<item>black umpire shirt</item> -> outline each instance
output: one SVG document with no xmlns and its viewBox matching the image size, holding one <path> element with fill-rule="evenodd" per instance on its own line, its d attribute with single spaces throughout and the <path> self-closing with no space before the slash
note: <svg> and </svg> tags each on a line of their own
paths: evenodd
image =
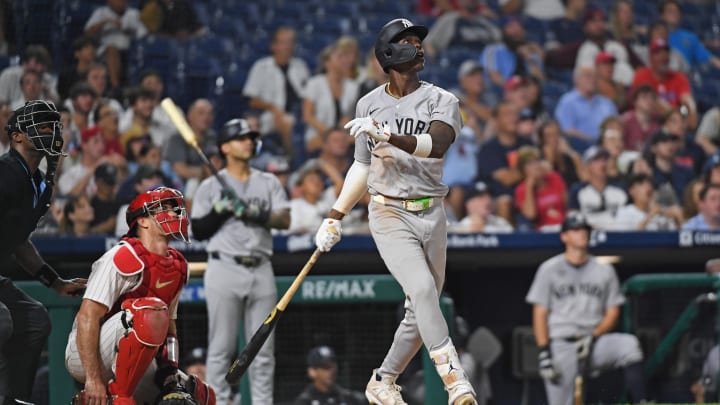
<svg viewBox="0 0 720 405">
<path fill-rule="evenodd" d="M 44 174 L 38 169 L 31 177 L 26 162 L 16 150 L 11 148 L 9 152 L 0 157 L 0 259 L 6 259 L 12 254 L 15 248 L 28 239 L 30 235 L 35 229 L 39 220 L 48 210 L 53 189 L 44 183 Z"/>
</svg>

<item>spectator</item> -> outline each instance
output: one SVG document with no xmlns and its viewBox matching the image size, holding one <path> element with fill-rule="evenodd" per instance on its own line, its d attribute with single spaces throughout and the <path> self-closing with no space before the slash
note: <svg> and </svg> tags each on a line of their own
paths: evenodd
<svg viewBox="0 0 720 405">
<path fill-rule="evenodd" d="M 343 176 L 346 174 L 351 164 L 350 151 L 350 138 L 348 132 L 342 128 L 330 128 L 323 136 L 324 140 L 322 149 L 318 158 L 319 163 L 330 165 L 333 170 Z M 335 183 L 336 192 L 340 192 L 340 187 Z"/>
<path fill-rule="evenodd" d="M 140 20 L 140 15 L 138 10 L 127 5 L 127 0 L 107 0 L 107 5 L 95 9 L 85 24 L 85 34 L 90 37 L 96 39 L 100 45 L 97 51 L 98 56 L 103 58 L 108 69 L 111 87 L 114 91 L 118 90 L 123 82 L 124 75 L 122 70 L 123 60 L 132 40 L 140 38 L 147 34 L 147 30 Z"/>
<path fill-rule="evenodd" d="M 703 167 L 702 174 L 702 179 L 704 183 L 709 184 L 720 184 L 720 153 L 716 153 L 707 159 Z"/>
<path fill-rule="evenodd" d="M 501 35 L 493 20 L 477 12 L 478 6 L 482 4 L 484 0 L 457 0 L 458 7 L 442 14 L 430 28 L 429 32 L 423 44 L 428 56 L 434 58 L 440 52 L 450 47 L 468 47 L 480 49 L 490 44 L 500 41 Z"/>
<path fill-rule="evenodd" d="M 669 69 L 680 72 L 686 75 L 690 73 L 691 69 L 690 65 L 681 52 L 674 48 L 671 48 L 669 52 Z M 659 19 L 651 25 L 648 34 L 648 44 L 650 44 L 656 39 L 661 39 L 668 42 L 669 38 L 669 32 L 667 24 Z M 649 45 L 639 45 L 639 44 L 634 47 L 635 51 L 641 58 L 645 65 L 649 65 L 649 58 L 650 54 L 649 49 Z"/>
<path fill-rule="evenodd" d="M 65 68 L 59 76 L 58 80 L 57 89 L 61 100 L 68 98 L 70 87 L 76 82 L 84 80 L 90 67 L 95 61 L 96 42 L 91 38 L 83 35 L 74 40 L 72 46 L 75 63 Z"/>
<path fill-rule="evenodd" d="M 314 348 L 308 353 L 307 362 L 307 375 L 312 381 L 294 401 L 294 405 L 309 405 L 332 404 L 357 405 L 365 404 L 367 401 L 361 393 L 348 390 L 340 386 L 336 383 L 338 368 L 337 360 L 334 350 L 328 346 L 319 346 Z"/>
<path fill-rule="evenodd" d="M 478 140 L 482 140 L 483 129 L 486 123 L 490 118 L 492 113 L 491 109 L 497 102 L 497 98 L 492 91 L 485 88 L 485 84 L 482 65 L 473 60 L 466 60 L 460 66 L 458 70 L 458 80 L 460 88 L 457 95 L 461 104 L 461 109 L 464 114 L 464 125 L 472 130 Z"/>
<path fill-rule="evenodd" d="M 130 108 L 128 108 L 119 124 L 119 130 L 122 134 L 121 141 L 123 148 L 127 149 L 128 142 L 133 138 L 147 134 L 152 135 L 152 114 L 155 107 L 155 95 L 151 89 L 140 86 L 128 90 L 128 100 Z"/>
<path fill-rule="evenodd" d="M 70 198 L 66 203 L 63 209 L 63 217 L 60 228 L 61 234 L 69 236 L 82 237 L 89 235 L 91 233 L 90 224 L 93 220 L 94 216 L 93 208 L 87 196 L 83 194 L 79 194 Z"/>
<path fill-rule="evenodd" d="M 180 364 L 180 368 L 183 369 L 186 374 L 190 375 L 194 375 L 203 381 L 205 381 L 207 350 L 202 347 L 195 347 L 183 357 Z"/>
<path fill-rule="evenodd" d="M 496 213 L 510 222 L 513 210 L 512 197 L 515 187 L 522 179 L 522 175 L 516 165 L 517 151 L 521 146 L 532 144 L 529 140 L 517 136 L 517 129 L 518 113 L 514 106 L 508 101 L 504 101 L 495 106 L 493 117 L 496 124 L 497 134 L 482 145 L 477 157 L 478 167 L 478 177 L 488 185 L 489 190 L 496 200 Z"/>
<path fill-rule="evenodd" d="M 602 51 L 612 54 L 615 58 L 613 74 L 613 80 L 625 86 L 630 85 L 633 79 L 634 70 L 630 63 L 630 58 L 628 51 L 624 45 L 610 38 L 607 32 L 606 27 L 605 15 L 602 10 L 595 8 L 591 8 L 586 12 L 585 21 L 585 32 L 586 38 L 578 50 L 575 62 L 575 68 L 582 66 L 593 64 L 597 55 Z"/>
<path fill-rule="evenodd" d="M 617 109 L 611 100 L 604 96 L 597 94 L 597 75 L 594 65 L 577 66 L 574 72 L 574 80 L 575 88 L 561 97 L 555 111 L 555 116 L 565 134 L 589 141 L 596 141 L 599 135 L 599 125 L 606 117 L 617 114 Z"/>
<path fill-rule="evenodd" d="M 544 161 L 548 162 L 553 170 L 561 175 L 566 185 L 571 185 L 585 178 L 584 169 L 581 157 L 569 144 L 567 139 L 562 133 L 557 121 L 550 119 L 540 125 L 538 132 L 538 136 L 541 156 Z"/>
<path fill-rule="evenodd" d="M 602 95 L 613 101 L 618 111 L 622 111 L 625 109 L 626 97 L 625 86 L 615 81 L 613 75 L 616 59 L 610 52 L 602 51 L 595 56 L 595 64 L 598 78 L 597 87 L 598 94 Z"/>
<path fill-rule="evenodd" d="M 112 159 L 114 164 L 120 168 L 125 168 L 127 164 L 125 157 L 125 152 L 122 146 L 120 139 L 119 127 L 118 123 L 119 121 L 118 114 L 108 102 L 101 101 L 95 109 L 93 116 L 93 120 L 101 132 L 106 144 L 105 151 L 105 155 Z"/>
<path fill-rule="evenodd" d="M 668 130 L 666 126 L 660 130 L 651 138 L 649 151 L 650 153 L 650 164 L 653 170 L 653 177 L 660 194 L 660 200 L 662 205 L 675 205 L 680 203 L 686 185 L 695 177 L 693 170 L 689 167 L 677 163 L 676 158 L 678 150 L 682 147 L 682 143 L 683 139 L 678 135 Z M 671 118 L 667 121 L 680 119 L 679 114 L 674 113 L 675 118 Z"/>
<path fill-rule="evenodd" d="M 318 229 L 322 222 L 325 214 L 331 207 L 336 197 L 335 193 L 329 194 L 325 193 L 326 189 L 322 178 L 323 174 L 318 164 L 312 164 L 311 166 L 302 168 L 298 174 L 294 183 L 298 190 L 299 196 L 290 200 L 290 226 L 286 232 L 289 234 L 312 233 Z"/>
<path fill-rule="evenodd" d="M 250 107 L 264 111 L 260 118 L 260 133 L 265 136 L 275 132 L 279 134 L 286 151 L 292 151 L 291 134 L 295 119 L 293 114 L 300 110 L 304 86 L 310 75 L 308 68 L 302 59 L 293 57 L 295 45 L 295 31 L 288 27 L 280 27 L 272 34 L 271 48 L 272 56 L 262 58 L 255 62 L 251 68 L 242 93 L 250 99 Z"/>
<path fill-rule="evenodd" d="M 190 0 L 149 0 L 141 7 L 140 14 L 140 19 L 149 32 L 171 37 L 181 41 L 200 34 L 204 33 L 204 28 L 198 20 Z"/>
<path fill-rule="evenodd" d="M 647 26 L 640 26 L 635 24 L 633 6 L 632 0 L 617 0 L 612 4 L 610 12 L 609 30 L 613 39 L 624 46 L 627 52 L 631 66 L 635 69 L 645 64 L 635 50 L 639 46 L 640 40 L 640 36 L 647 33 Z"/>
<path fill-rule="evenodd" d="M 659 123 L 655 114 L 654 106 L 656 105 L 656 93 L 654 88 L 645 84 L 637 87 L 632 93 L 632 109 L 626 112 L 622 115 L 623 127 L 623 138 L 626 149 L 637 151 L 642 151 L 650 138 L 659 128 Z"/>
<path fill-rule="evenodd" d="M 707 156 L 712 155 L 717 152 L 720 145 L 720 107 L 713 107 L 704 114 L 696 133 L 695 142 L 700 146 L 701 146 Z"/>
<path fill-rule="evenodd" d="M 36 72 L 42 76 L 43 91 L 41 99 L 54 101 L 58 99 L 56 88 L 58 82 L 53 75 L 47 71 L 51 68 L 52 62 L 50 54 L 44 46 L 40 45 L 29 45 L 24 49 L 22 60 L 22 65 L 16 66 L 10 66 L 4 69 L 0 75 L 0 100 L 11 102 L 20 98 L 22 94 L 20 83 L 23 72 L 28 71 L 32 71 Z"/>
<path fill-rule="evenodd" d="M 186 185 L 186 198 L 192 198 L 192 194 L 187 192 L 188 182 L 191 179 L 198 181 L 205 176 L 207 169 L 199 156 L 184 140 L 180 134 L 175 134 L 168 141 L 162 154 L 164 158 L 172 164 L 173 169 Z M 196 136 L 198 143 L 203 150 L 209 145 L 216 145 L 217 139 L 215 132 L 212 128 L 214 117 L 213 105 L 206 99 L 198 99 L 188 108 L 187 121 Z"/>
<path fill-rule="evenodd" d="M 70 129 L 75 139 L 80 139 L 81 132 L 92 126 L 91 119 L 91 112 L 98 96 L 86 81 L 75 83 L 70 90 L 70 99 L 64 103 L 70 112 Z"/>
<path fill-rule="evenodd" d="M 546 49 L 551 49 L 559 46 L 566 45 L 575 41 L 583 36 L 582 18 L 585 12 L 587 5 L 587 0 L 564 0 L 565 6 L 565 12 L 562 17 L 554 19 L 549 22 L 548 32 L 546 33 L 547 41 L 545 44 Z"/>
<path fill-rule="evenodd" d="M 446 197 L 446 211 L 448 207 L 452 212 L 452 219 L 460 219 L 464 214 L 465 189 L 471 186 L 477 176 L 478 164 L 476 157 L 480 146 L 475 135 L 468 125 L 461 129 L 455 141 L 449 148 L 445 156 L 443 175 L 442 181 L 449 187 L 449 191 Z"/>
<path fill-rule="evenodd" d="M 320 74 L 313 76 L 306 84 L 303 96 L 303 106 L 302 111 L 303 121 L 306 125 L 305 138 L 305 148 L 307 153 L 315 153 L 322 148 L 323 134 L 330 128 L 344 126 L 354 115 L 354 104 L 357 100 L 358 84 L 348 77 L 352 68 L 352 53 L 334 44 L 324 49 L 321 57 L 323 66 Z"/>
<path fill-rule="evenodd" d="M 537 78 L 533 76 L 526 77 L 526 93 L 527 107 L 536 124 L 546 121 L 549 117 L 548 111 L 546 110 L 543 99 L 543 83 Z"/>
<path fill-rule="evenodd" d="M 0 99 L 0 155 L 3 155 L 9 151 L 10 147 L 10 139 L 5 128 L 7 128 L 8 122 L 13 111 L 10 107 L 8 102 Z"/>
<path fill-rule="evenodd" d="M 633 90 L 642 84 L 647 84 L 656 90 L 658 97 L 658 102 L 656 105 L 656 110 L 662 113 L 666 113 L 672 108 L 679 108 L 684 105 L 687 108 L 689 116 L 689 125 L 694 128 L 697 123 L 697 115 L 696 104 L 692 94 L 689 82 L 685 74 L 669 69 L 669 47 L 667 42 L 661 39 L 657 38 L 650 43 L 649 52 L 649 66 L 637 69 L 632 85 Z"/>
<path fill-rule="evenodd" d="M 664 207 L 658 204 L 655 199 L 655 187 L 652 177 L 645 175 L 637 175 L 632 177 L 627 187 L 631 202 L 618 210 L 612 229 L 619 231 L 670 231 L 677 230 L 683 221 L 682 209 L 678 206 Z"/>
<path fill-rule="evenodd" d="M 457 223 L 449 225 L 448 232 L 451 233 L 509 233 L 513 232 L 513 228 L 511 224 L 503 218 L 493 214 L 493 201 L 488 188 L 484 182 L 478 182 L 466 193 L 467 197 L 465 202 L 466 216 Z"/>
<path fill-rule="evenodd" d="M 514 17 L 509 17 L 502 23 L 502 42 L 486 46 L 480 57 L 480 62 L 484 67 L 486 80 L 501 89 L 508 79 L 515 75 L 522 76 L 533 76 L 541 80 L 544 80 L 543 65 L 543 51 L 539 45 L 527 40 L 525 31 L 520 20 Z"/>
<path fill-rule="evenodd" d="M 720 58 L 712 55 L 702 43 L 696 34 L 693 32 L 680 28 L 682 15 L 680 2 L 676 0 L 662 0 L 659 5 L 659 12 L 662 19 L 668 26 L 670 33 L 669 32 L 668 42 L 671 47 L 681 52 L 691 67 L 697 67 L 709 63 L 720 70 Z"/>
<path fill-rule="evenodd" d="M 177 133 L 176 128 L 165 111 L 160 105 L 161 100 L 164 94 L 164 82 L 162 77 L 158 71 L 154 69 L 147 69 L 140 73 L 139 85 L 151 91 L 153 95 L 154 105 L 151 117 L 151 129 L 150 133 L 155 144 L 161 146 L 165 145 L 171 136 Z M 125 115 L 124 119 L 125 123 L 121 123 L 121 126 L 129 125 L 132 121 L 133 115 L 130 113 Z"/>
<path fill-rule="evenodd" d="M 689 183 L 684 191 L 683 197 L 682 208 L 684 220 L 686 221 L 698 214 L 700 201 L 700 193 L 706 183 L 701 180 L 696 178 Z"/>
<path fill-rule="evenodd" d="M 172 164 L 166 160 L 162 159 L 162 155 L 160 147 L 150 142 L 143 142 L 141 147 L 137 152 L 135 171 L 139 166 L 148 165 L 160 170 L 163 174 L 163 184 L 177 189 L 183 186 L 182 181 L 172 168 Z M 218 156 L 218 150 L 207 145 L 205 150 L 205 154 L 218 171 L 221 170 L 224 165 L 222 158 Z M 219 164 L 216 163 L 219 159 Z"/>
<path fill-rule="evenodd" d="M 534 18 L 544 20 L 550 20 L 562 17 L 564 13 L 564 5 L 565 1 L 561 0 L 499 0 L 498 2 L 503 12 L 507 14 L 521 14 Z"/>
<path fill-rule="evenodd" d="M 344 35 L 336 40 L 334 46 L 339 50 L 350 55 L 350 62 L 349 63 L 351 67 L 348 72 L 346 77 L 354 81 L 359 84 L 362 79 L 360 64 L 360 52 L 359 45 L 356 39 L 349 35 Z"/>
<path fill-rule="evenodd" d="M 515 189 L 515 207 L 525 220 L 530 221 L 533 230 L 558 232 L 566 214 L 567 190 L 565 183 L 560 175 L 551 169 L 549 163 L 541 160 L 539 149 L 533 146 L 523 146 L 518 151 L 518 168 L 523 174 L 523 181 Z"/>
<path fill-rule="evenodd" d="M 92 206 L 94 214 L 93 218 L 89 225 L 91 233 L 98 234 L 113 235 L 116 225 L 116 217 L 119 206 L 116 200 L 116 185 L 119 179 L 119 174 L 117 168 L 113 165 L 109 163 L 103 163 L 95 168 L 94 173 L 94 181 L 96 188 L 96 193 L 90 200 L 90 205 Z"/>
<path fill-rule="evenodd" d="M 592 146 L 584 152 L 583 157 L 587 173 L 587 181 L 574 184 L 569 191 L 569 211 L 580 211 L 595 229 L 608 229 L 612 227 L 615 215 L 618 209 L 627 204 L 627 195 L 622 188 L 609 183 L 607 177 L 607 166 L 609 153 L 605 150 L 598 146 Z"/>
<path fill-rule="evenodd" d="M 37 100 L 42 98 L 42 88 L 41 75 L 34 71 L 23 71 L 20 81 L 21 89 L 21 97 L 11 101 L 11 108 L 14 110 L 24 106 L 27 101 Z"/>
<path fill-rule="evenodd" d="M 63 166 L 61 174 L 57 183 L 59 191 L 61 195 L 75 195 L 84 194 L 89 196 L 93 196 L 96 190 L 93 178 L 95 168 L 101 164 L 107 162 L 108 158 L 104 156 L 105 144 L 104 139 L 98 127 L 93 127 L 82 132 L 80 152 L 79 157 L 73 161 L 69 159 L 63 161 Z"/>
<path fill-rule="evenodd" d="M 609 153 L 607 171 L 609 181 L 618 184 L 622 182 L 622 174 L 620 168 L 620 162 L 624 160 L 626 153 L 622 136 L 623 131 L 622 122 L 619 116 L 608 116 L 601 124 L 600 128 L 601 134 L 597 144 Z"/>
<path fill-rule="evenodd" d="M 105 65 L 101 63 L 93 63 L 88 69 L 86 77 L 87 82 L 94 91 L 97 97 L 97 101 L 108 103 L 119 116 L 124 114 L 124 108 L 115 98 L 109 97 L 107 89 L 107 69 Z"/>
<path fill-rule="evenodd" d="M 359 99 L 368 93 L 381 85 L 383 85 L 388 82 L 387 76 L 375 55 L 374 49 L 370 49 L 366 58 L 366 72 L 364 80 L 360 83 L 358 93 L 358 99 Z"/>
<path fill-rule="evenodd" d="M 133 195 L 128 197 L 123 195 L 118 194 L 118 201 L 124 204 L 118 210 L 117 214 L 115 232 L 115 237 L 121 237 L 128 232 L 128 226 L 126 220 L 126 212 L 130 202 L 138 195 L 146 191 L 151 190 L 164 185 L 163 182 L 162 172 L 155 168 L 147 165 L 141 165 L 138 169 L 133 177 L 134 184 Z"/>
<path fill-rule="evenodd" d="M 698 207 L 700 212 L 695 216 L 691 218 L 683 225 L 682 229 L 685 230 L 712 231 L 716 231 L 720 230 L 720 184 L 705 184 L 699 194 L 700 200 Z"/>
</svg>

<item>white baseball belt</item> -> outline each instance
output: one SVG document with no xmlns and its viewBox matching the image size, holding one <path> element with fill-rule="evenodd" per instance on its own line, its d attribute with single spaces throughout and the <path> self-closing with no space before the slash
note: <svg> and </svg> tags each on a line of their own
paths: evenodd
<svg viewBox="0 0 720 405">
<path fill-rule="evenodd" d="M 426 210 L 442 202 L 440 197 L 427 197 L 416 199 L 411 199 L 407 200 L 388 197 L 378 194 L 371 197 L 373 201 L 383 205 L 398 207 L 410 212 L 417 212 Z"/>
</svg>

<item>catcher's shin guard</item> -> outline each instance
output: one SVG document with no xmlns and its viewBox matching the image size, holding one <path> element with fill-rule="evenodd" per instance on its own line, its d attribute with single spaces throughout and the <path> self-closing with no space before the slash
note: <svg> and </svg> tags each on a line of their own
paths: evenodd
<svg viewBox="0 0 720 405">
<path fill-rule="evenodd" d="M 163 344 L 168 333 L 169 319 L 168 307 L 161 299 L 153 297 L 146 297 L 125 300 L 122 305 L 123 312 L 122 321 L 127 330 L 125 334 L 118 343 L 115 368 L 115 378 L 107 387 L 113 398 L 113 404 L 124 403 L 135 404 L 126 400 L 131 399 L 138 384 L 148 367 L 154 359 L 159 346 Z"/>
<path fill-rule="evenodd" d="M 477 405 L 476 394 L 473 388 L 469 382 L 462 367 L 454 346 L 451 340 L 447 338 L 446 342 L 430 351 L 429 355 L 435 365 L 437 371 L 443 382 L 448 393 L 448 405 Z"/>
</svg>

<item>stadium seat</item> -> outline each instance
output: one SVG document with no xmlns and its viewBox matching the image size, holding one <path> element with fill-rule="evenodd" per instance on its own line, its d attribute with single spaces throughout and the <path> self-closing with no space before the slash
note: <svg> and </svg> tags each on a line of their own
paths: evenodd
<svg viewBox="0 0 720 405">
<path fill-rule="evenodd" d="M 170 77 L 177 74 L 178 65 L 183 55 L 182 49 L 175 40 L 152 35 L 150 35 L 133 42 L 128 52 L 127 63 L 127 71 L 130 82 L 134 82 L 140 72 L 147 68 L 153 68 L 159 70 L 164 77 Z"/>
<path fill-rule="evenodd" d="M 219 85 L 218 78 L 221 77 L 221 65 L 219 61 L 208 54 L 197 52 L 186 57 L 179 65 L 179 76 L 184 84 L 185 93 L 185 97 L 189 103 L 198 98 L 215 98 L 215 87 Z"/>
<path fill-rule="evenodd" d="M 197 54 L 203 54 L 221 61 L 229 60 L 235 53 L 235 47 L 231 39 L 211 34 L 189 39 L 184 45 L 185 50 L 184 51 L 187 57 L 193 57 Z"/>
</svg>

